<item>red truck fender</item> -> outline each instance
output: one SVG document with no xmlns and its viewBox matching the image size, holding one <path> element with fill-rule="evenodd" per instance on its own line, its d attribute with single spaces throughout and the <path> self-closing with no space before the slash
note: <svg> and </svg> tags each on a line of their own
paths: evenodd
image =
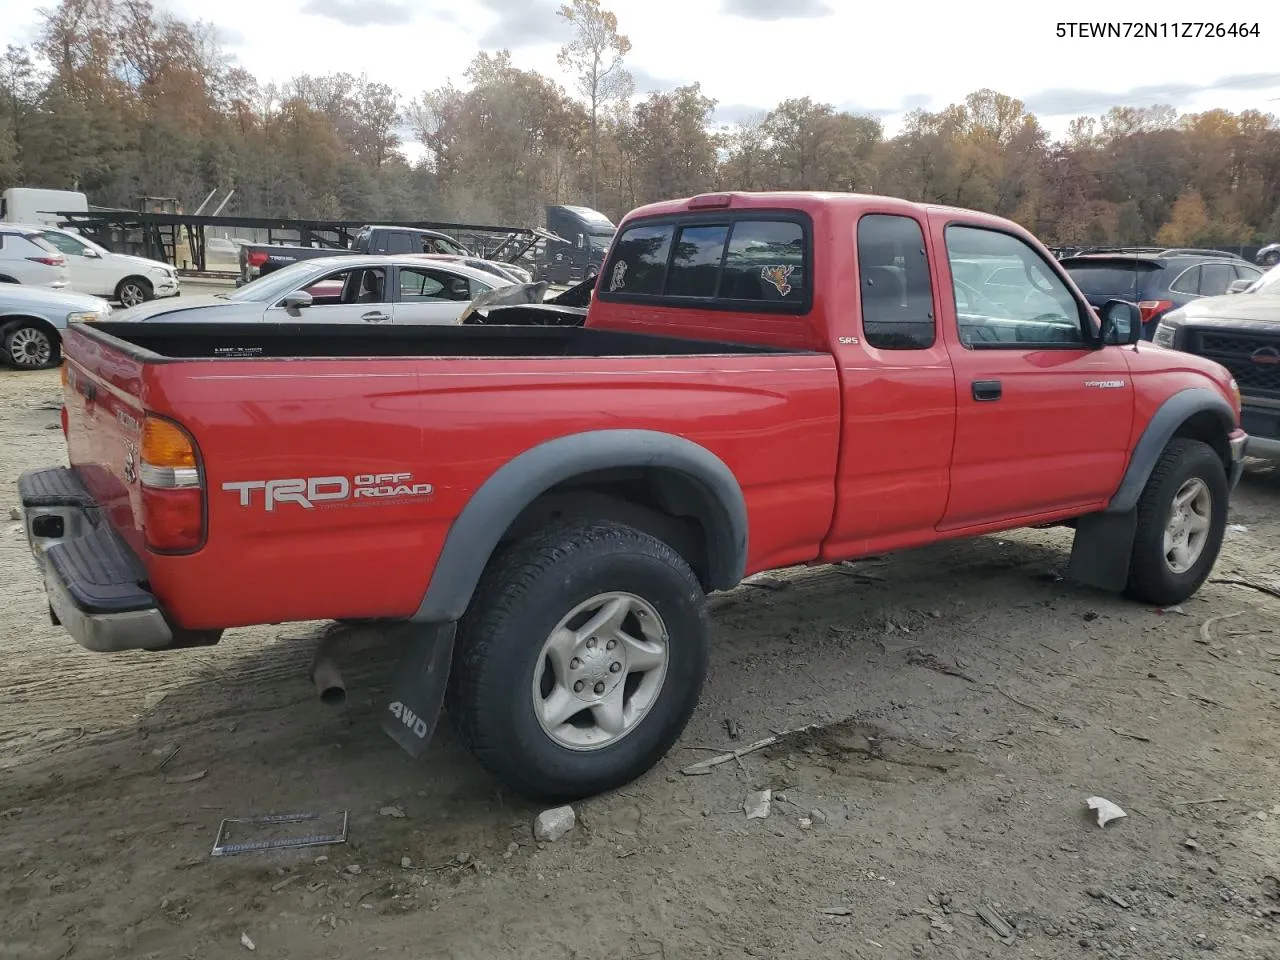
<svg viewBox="0 0 1280 960">
<path fill-rule="evenodd" d="M 1103 512 L 1084 516 L 1078 519 L 1068 571 L 1070 579 L 1089 586 L 1111 591 L 1124 590 L 1130 575 L 1130 564 L 1137 527 L 1137 504 L 1162 455 L 1172 440 L 1181 437 L 1209 444 L 1222 461 L 1232 488 L 1238 481 L 1243 464 L 1231 451 L 1231 436 L 1238 426 L 1235 412 L 1219 392 L 1203 387 L 1194 387 L 1179 391 L 1165 400 L 1146 424 L 1115 494 Z"/>
<path fill-rule="evenodd" d="M 685 438 L 656 431 L 621 429 L 586 432 L 557 438 L 527 450 L 501 467 L 481 485 L 452 525 L 419 608 L 412 620 L 419 623 L 448 623 L 462 618 L 492 553 L 526 510 L 543 496 L 582 477 L 590 489 L 590 474 L 636 468 L 662 481 L 666 509 L 660 513 L 695 519 L 701 532 L 704 568 L 700 573 L 707 591 L 731 589 L 741 581 L 745 571 L 748 542 L 748 518 L 744 494 L 732 470 L 716 454 Z"/>
</svg>

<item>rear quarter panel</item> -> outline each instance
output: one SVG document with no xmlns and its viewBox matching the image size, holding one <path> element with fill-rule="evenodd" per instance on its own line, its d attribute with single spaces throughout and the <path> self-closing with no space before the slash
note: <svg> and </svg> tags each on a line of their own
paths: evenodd
<svg viewBox="0 0 1280 960">
<path fill-rule="evenodd" d="M 839 394 L 833 358 L 819 354 L 789 355 L 507 359 L 220 360 L 154 364 L 127 373 L 140 383 L 143 406 L 179 420 L 195 437 L 203 459 L 208 493 L 208 541 L 202 551 L 183 557 L 145 556 L 154 591 L 185 627 L 198 628 L 325 618 L 410 616 L 417 610 L 452 522 L 486 478 L 514 457 L 548 439 L 599 429 L 641 428 L 675 433 L 701 444 L 727 462 L 745 491 L 750 523 L 749 571 L 813 559 L 831 521 L 839 428 Z M 431 495 L 388 502 L 280 504 L 267 512 L 261 489 L 247 497 L 223 484 L 280 479 L 408 473 L 407 484 L 431 484 Z"/>
</svg>

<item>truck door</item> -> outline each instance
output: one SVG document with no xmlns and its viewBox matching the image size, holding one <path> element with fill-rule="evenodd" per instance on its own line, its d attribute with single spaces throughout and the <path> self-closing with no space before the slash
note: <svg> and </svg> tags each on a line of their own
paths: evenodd
<svg viewBox="0 0 1280 960">
<path fill-rule="evenodd" d="M 937 321 L 939 296 L 932 278 L 937 272 L 926 251 L 925 222 L 899 211 L 864 213 L 853 226 L 844 250 L 856 250 L 845 268 L 856 280 L 858 325 L 835 323 L 860 336 L 840 337 L 835 350 L 841 372 L 843 422 L 833 525 L 823 552 L 826 559 L 911 546 L 932 540 L 947 503 L 955 419 L 955 391 L 950 359 Z M 856 285 L 851 281 L 846 288 L 851 295 Z"/>
<path fill-rule="evenodd" d="M 957 420 L 951 471 L 951 491 L 940 529 L 950 530 L 1099 506 L 1113 495 L 1126 464 L 1133 413 L 1133 385 L 1122 347 L 1092 347 L 1095 318 L 1091 308 L 1071 290 L 1054 264 L 1020 237 L 942 212 L 930 212 L 931 246 L 948 277 L 942 303 L 947 343 L 955 373 Z"/>
</svg>

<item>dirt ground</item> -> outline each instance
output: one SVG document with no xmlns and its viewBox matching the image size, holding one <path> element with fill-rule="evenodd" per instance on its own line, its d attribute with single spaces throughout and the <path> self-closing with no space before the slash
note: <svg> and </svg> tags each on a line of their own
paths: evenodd
<svg viewBox="0 0 1280 960">
<path fill-rule="evenodd" d="M 1180 611 L 1156 611 L 1060 581 L 1071 541 L 1065 531 L 1023 531 L 847 567 L 796 570 L 718 598 L 709 688 L 685 737 L 659 767 L 624 791 L 579 804 L 576 830 L 541 849 L 530 835 L 535 811 L 499 791 L 446 730 L 421 761 L 411 762 L 376 726 L 377 708 L 393 667 L 374 650 L 346 658 L 351 709 L 337 715 L 316 700 L 306 674 L 319 623 L 232 631 L 213 649 L 106 657 L 81 650 L 52 625 L 18 523 L 6 519 L 0 547 L 6 614 L 0 635 L 0 957 L 45 960 L 94 957 L 215 958 L 255 955 L 271 958 L 806 958 L 997 957 L 1280 958 L 1280 601 L 1252 588 L 1211 582 Z M 21 470 L 66 461 L 57 419 L 57 373 L 0 373 L 0 507 L 7 519 Z M 1280 559 L 1280 475 L 1255 466 L 1235 493 L 1227 542 L 1214 576 L 1275 583 Z M 216 858 L 209 856 L 222 817 L 347 809 L 351 839 L 344 845 Z M 811 723 L 821 726 L 696 777 L 680 769 L 713 753 Z M 767 820 L 747 820 L 742 806 L 749 791 L 767 788 L 776 796 Z M 1098 794 L 1129 813 L 1101 830 L 1085 804 Z M 1000 941 L 979 908 L 1008 923 L 1012 935 Z"/>
</svg>

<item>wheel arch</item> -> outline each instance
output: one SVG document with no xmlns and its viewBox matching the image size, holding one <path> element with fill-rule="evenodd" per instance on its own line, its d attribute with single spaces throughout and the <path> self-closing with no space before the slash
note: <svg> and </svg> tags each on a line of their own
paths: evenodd
<svg viewBox="0 0 1280 960">
<path fill-rule="evenodd" d="M 461 618 L 490 559 L 499 545 L 564 515 L 612 519 L 629 524 L 671 544 L 693 566 L 706 590 L 728 589 L 740 582 L 746 567 L 748 522 L 744 493 L 729 467 L 714 453 L 686 438 L 656 431 L 622 429 L 584 432 L 546 441 L 513 458 L 481 485 L 452 525 L 414 620 L 420 622 L 448 622 Z"/>
<path fill-rule="evenodd" d="M 1174 394 L 1165 400 L 1150 419 L 1136 445 L 1118 489 L 1104 512 L 1112 514 L 1128 513 L 1135 508 L 1147 481 L 1169 441 L 1178 436 L 1203 441 L 1214 449 L 1228 472 L 1232 469 L 1229 437 L 1236 424 L 1235 413 L 1225 399 L 1214 390 L 1204 387 L 1191 387 Z"/>
</svg>

